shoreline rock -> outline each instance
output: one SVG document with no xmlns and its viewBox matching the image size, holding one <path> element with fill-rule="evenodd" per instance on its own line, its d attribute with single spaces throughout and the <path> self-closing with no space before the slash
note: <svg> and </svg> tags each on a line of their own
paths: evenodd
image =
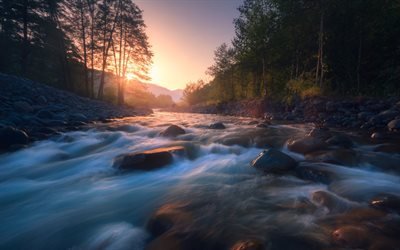
<svg viewBox="0 0 400 250">
<path fill-rule="evenodd" d="M 263 99 L 246 100 L 215 104 L 216 105 L 197 105 L 184 109 L 176 109 L 167 111 L 216 114 L 260 118 L 267 122 L 273 120 L 294 123 L 315 123 L 322 127 L 353 129 L 360 129 L 371 132 L 384 131 L 398 132 L 400 129 L 400 98 L 392 98 L 382 99 L 362 97 L 336 98 L 332 97 L 311 97 L 296 102 L 290 105 L 270 101 Z"/>
<path fill-rule="evenodd" d="M 23 145 L 35 141 L 45 139 L 60 132 L 75 130 L 79 129 L 88 124 L 95 122 L 106 122 L 112 119 L 130 116 L 145 115 L 152 113 L 152 110 L 140 110 L 127 107 L 122 107 L 101 101 L 79 96 L 73 93 L 58 89 L 26 79 L 0 73 L 0 114 L 0 129 L 4 130 L 4 138 L 12 137 L 17 131 L 21 131 L 28 136 L 27 141 L 22 143 L 19 141 L 15 143 L 10 141 L 8 146 L 1 146 L 0 151 L 11 149 L 13 145 Z"/>
</svg>

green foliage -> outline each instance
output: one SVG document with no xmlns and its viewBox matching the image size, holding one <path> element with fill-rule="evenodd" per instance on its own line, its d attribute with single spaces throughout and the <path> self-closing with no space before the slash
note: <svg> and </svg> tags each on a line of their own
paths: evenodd
<svg viewBox="0 0 400 250">
<path fill-rule="evenodd" d="M 396 1 L 381 2 L 372 0 L 313 0 L 309 1 L 291 0 L 245 0 L 239 11 L 239 17 L 234 20 L 235 28 L 235 35 L 232 48 L 224 43 L 215 50 L 214 64 L 207 70 L 213 78 L 210 82 L 195 85 L 189 84 L 186 97 L 189 103 L 221 102 L 260 97 L 278 100 L 286 100 L 325 94 L 346 95 L 400 95 L 400 89 L 400 19 L 400 3 Z"/>
</svg>

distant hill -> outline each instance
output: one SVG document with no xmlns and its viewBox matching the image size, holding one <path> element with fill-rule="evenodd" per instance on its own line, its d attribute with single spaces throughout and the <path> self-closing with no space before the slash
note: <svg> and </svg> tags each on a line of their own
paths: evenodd
<svg viewBox="0 0 400 250">
<path fill-rule="evenodd" d="M 175 102 L 181 101 L 180 100 L 183 94 L 183 90 L 182 89 L 170 90 L 164 87 L 160 86 L 156 84 L 150 83 L 144 83 L 144 84 L 147 88 L 147 90 L 157 96 L 161 94 L 166 95 L 170 95 L 174 101 Z"/>
</svg>

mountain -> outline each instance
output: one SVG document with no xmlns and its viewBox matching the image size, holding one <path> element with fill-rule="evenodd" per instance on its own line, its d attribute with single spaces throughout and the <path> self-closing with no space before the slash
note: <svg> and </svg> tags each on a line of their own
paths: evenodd
<svg viewBox="0 0 400 250">
<path fill-rule="evenodd" d="M 143 83 L 147 88 L 147 90 L 157 96 L 161 94 L 166 95 L 170 95 L 174 101 L 175 102 L 181 101 L 180 100 L 183 94 L 183 90 L 182 89 L 170 90 L 164 87 L 160 86 L 156 84 L 150 83 Z"/>
</svg>

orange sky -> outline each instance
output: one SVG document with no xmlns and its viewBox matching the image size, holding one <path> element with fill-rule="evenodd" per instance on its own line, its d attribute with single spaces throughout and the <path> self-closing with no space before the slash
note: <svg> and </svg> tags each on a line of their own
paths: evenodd
<svg viewBox="0 0 400 250">
<path fill-rule="evenodd" d="M 153 61 L 154 63 L 151 72 L 152 82 L 171 89 L 184 88 L 188 82 L 200 79 L 207 79 L 205 72 L 208 67 L 213 63 L 213 53 L 216 47 L 225 42 L 229 43 L 234 35 L 234 30 L 233 19 L 239 15 L 237 9 L 243 0 L 136 0 L 137 5 L 144 11 L 144 20 L 147 26 L 147 32 L 154 54 Z"/>
</svg>

